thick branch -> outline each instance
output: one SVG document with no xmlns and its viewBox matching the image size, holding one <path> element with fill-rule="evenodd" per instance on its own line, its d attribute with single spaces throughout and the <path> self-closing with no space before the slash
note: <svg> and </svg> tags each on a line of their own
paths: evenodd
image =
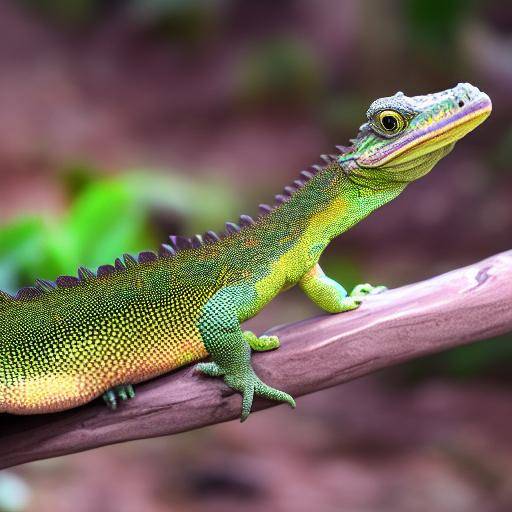
<svg viewBox="0 0 512 512">
<path fill-rule="evenodd" d="M 507 332 L 512 330 L 512 250 L 492 257 L 476 264 L 421 282 L 371 297 L 356 311 L 330 316 L 322 316 L 272 330 L 281 337 L 282 345 L 276 352 L 254 355 L 255 369 L 265 382 L 298 396 L 332 386 L 401 362 Z M 0 468 L 129 440 L 172 434 L 236 418 L 240 410 L 240 397 L 225 386 L 220 380 L 199 376 L 190 367 L 137 387 L 137 397 L 113 414 L 99 400 L 78 409 L 52 415 L 19 417 L 7 415 L 0 415 Z M 271 402 L 256 401 L 255 409 L 270 407 Z"/>
</svg>

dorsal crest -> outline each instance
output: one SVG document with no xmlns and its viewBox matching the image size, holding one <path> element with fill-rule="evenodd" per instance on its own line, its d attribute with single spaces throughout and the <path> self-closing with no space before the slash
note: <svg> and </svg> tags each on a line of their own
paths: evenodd
<svg viewBox="0 0 512 512">
<path fill-rule="evenodd" d="M 150 264 L 158 260 L 172 258 L 182 251 L 197 249 L 205 245 L 214 244 L 241 231 L 256 224 L 257 220 L 270 214 L 280 206 L 290 200 L 292 196 L 326 167 L 337 162 L 340 155 L 330 154 L 324 154 L 320 156 L 321 164 L 315 164 L 300 172 L 299 176 L 290 184 L 284 187 L 283 191 L 275 196 L 275 201 L 272 205 L 263 203 L 259 205 L 259 213 L 256 219 L 246 214 L 241 215 L 237 223 L 229 221 L 225 223 L 225 231 L 218 234 L 211 230 L 201 235 L 197 234 L 190 237 L 171 235 L 166 243 L 161 244 L 158 252 L 146 251 L 140 252 L 136 258 L 129 254 L 124 254 L 122 258 L 117 258 L 113 264 L 100 265 L 95 272 L 81 265 L 77 271 L 77 276 L 63 275 L 58 277 L 53 281 L 41 279 L 37 279 L 34 286 L 24 287 L 12 295 L 0 290 L 0 302 L 5 304 L 15 301 L 28 301 L 59 288 L 70 288 L 82 285 L 91 281 L 115 274 L 140 265 Z M 342 154 L 351 149 L 344 146 L 336 146 L 337 151 Z"/>
</svg>

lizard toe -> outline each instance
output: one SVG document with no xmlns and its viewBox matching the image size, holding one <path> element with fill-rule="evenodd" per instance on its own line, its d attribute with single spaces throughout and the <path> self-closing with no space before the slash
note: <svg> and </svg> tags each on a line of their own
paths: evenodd
<svg viewBox="0 0 512 512">
<path fill-rule="evenodd" d="M 132 385 L 119 385 L 114 388 L 113 391 L 117 396 L 117 397 L 123 401 L 126 401 L 131 399 L 135 397 L 135 393 L 134 389 Z"/>
<path fill-rule="evenodd" d="M 205 362 L 201 363 L 198 363 L 195 368 L 198 371 L 208 376 L 215 377 L 224 376 L 224 371 L 216 363 L 212 362 Z"/>
<path fill-rule="evenodd" d="M 373 286 L 369 283 L 360 284 L 355 286 L 350 295 L 350 297 L 356 298 L 359 297 L 363 297 L 368 295 L 372 295 L 382 293 L 388 289 L 384 286 Z"/>
<path fill-rule="evenodd" d="M 278 337 L 274 335 L 263 335 L 258 337 L 250 331 L 244 331 L 243 335 L 245 339 L 254 351 L 267 351 L 275 349 L 280 346 L 280 342 Z"/>
<path fill-rule="evenodd" d="M 271 387 L 259 380 L 258 381 L 255 386 L 255 395 L 272 400 L 277 401 L 288 403 L 292 408 L 296 408 L 296 403 L 292 396 L 280 390 Z"/>
<path fill-rule="evenodd" d="M 117 401 L 115 393 L 113 390 L 108 390 L 108 391 L 104 393 L 102 397 L 105 403 L 109 409 L 113 411 L 117 409 Z"/>
<path fill-rule="evenodd" d="M 255 390 L 254 385 L 250 385 L 245 387 L 243 391 L 242 408 L 241 410 L 240 421 L 243 422 L 247 419 L 251 411 L 254 395 Z"/>
</svg>

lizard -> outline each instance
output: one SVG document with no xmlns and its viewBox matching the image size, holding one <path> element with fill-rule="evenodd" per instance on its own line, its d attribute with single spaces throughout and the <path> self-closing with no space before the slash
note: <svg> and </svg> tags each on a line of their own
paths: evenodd
<svg viewBox="0 0 512 512">
<path fill-rule="evenodd" d="M 409 97 L 401 92 L 374 101 L 369 107 L 366 120 L 349 147 L 337 146 L 337 154 L 322 156 L 322 164 L 308 168 L 276 198 L 273 206 L 262 204 L 257 218 L 242 215 L 238 224 L 227 222 L 225 232 L 219 235 L 212 231 L 191 237 L 173 236 L 157 252 L 145 251 L 136 257 L 126 254 L 112 265 L 102 265 L 95 272 L 80 266 L 77 277 L 60 275 L 55 282 L 37 279 L 35 285 L 20 289 L 14 296 L 0 291 L 0 412 L 23 415 L 54 412 L 79 406 L 102 396 L 111 409 L 134 396 L 134 385 L 194 362 L 200 374 L 223 378 L 227 385 L 242 394 L 241 421 L 249 417 L 254 395 L 296 406 L 293 397 L 261 381 L 251 366 L 251 350 L 264 351 L 278 348 L 280 341 L 276 336 L 258 336 L 242 329 L 241 324 L 255 315 L 279 293 L 296 285 L 320 308 L 332 314 L 357 309 L 366 295 L 382 292 L 385 288 L 362 283 L 348 293 L 342 285 L 325 275 L 318 261 L 331 240 L 348 230 L 378 208 L 399 196 L 410 183 L 427 174 L 439 160 L 449 154 L 455 143 L 487 118 L 493 108 L 489 96 L 466 82 L 455 87 L 436 93 Z"/>
</svg>

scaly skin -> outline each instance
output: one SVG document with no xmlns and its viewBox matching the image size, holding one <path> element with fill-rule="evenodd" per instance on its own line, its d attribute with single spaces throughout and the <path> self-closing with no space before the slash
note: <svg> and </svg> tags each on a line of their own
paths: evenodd
<svg viewBox="0 0 512 512">
<path fill-rule="evenodd" d="M 492 110 L 489 97 L 468 84 L 461 84 L 441 93 L 409 98 L 401 93 L 375 101 L 367 112 L 368 119 L 350 148 L 341 148 L 341 155 L 325 158 L 327 164 L 304 174 L 284 196 L 277 196 L 278 204 L 255 221 L 242 215 L 242 229 L 228 224 L 228 234 L 218 240 L 212 233 L 189 242 L 173 237 L 173 247 L 166 247 L 160 257 L 145 252 L 138 262 L 128 256 L 115 267 L 103 267 L 97 275 L 80 268 L 79 279 L 59 278 L 55 289 L 51 283 L 39 282 L 35 288 L 21 290 L 15 298 L 3 294 L 0 299 L 0 412 L 27 414 L 57 411 L 77 406 L 103 395 L 109 407 L 134 396 L 132 385 L 210 355 L 211 361 L 198 364 L 200 372 L 220 378 L 243 395 L 241 419 L 248 417 L 254 395 L 295 404 L 290 396 L 263 383 L 251 369 L 250 350 L 271 350 L 279 346 L 279 339 L 241 331 L 241 323 L 255 315 L 280 292 L 297 284 L 315 304 L 332 314 L 357 308 L 366 294 L 383 291 L 367 284 L 356 287 L 351 294 L 324 274 L 317 261 L 330 241 L 400 194 L 408 184 L 429 172 L 435 164 L 451 150 L 455 142 L 482 122 Z"/>
</svg>

